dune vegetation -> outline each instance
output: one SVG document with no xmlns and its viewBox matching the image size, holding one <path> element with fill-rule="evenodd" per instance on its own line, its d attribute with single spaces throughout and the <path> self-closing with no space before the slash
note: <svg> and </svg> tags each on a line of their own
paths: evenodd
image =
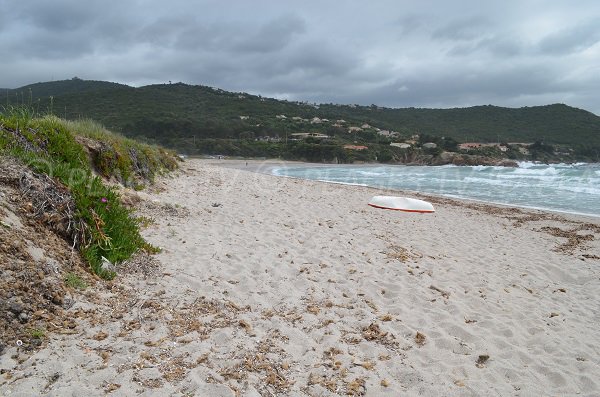
<svg viewBox="0 0 600 397">
<path fill-rule="evenodd" d="M 140 189 L 152 182 L 156 176 L 177 168 L 177 162 L 174 154 L 159 147 L 143 144 L 111 132 L 97 123 L 87 120 L 67 121 L 50 114 L 39 115 L 30 107 L 17 107 L 7 106 L 0 111 L 0 155 L 17 159 L 37 174 L 47 176 L 48 181 L 56 182 L 61 188 L 43 189 L 47 198 L 36 204 L 36 211 L 46 223 L 62 224 L 60 229 L 73 247 L 78 249 L 89 264 L 93 272 L 104 278 L 114 278 L 114 265 L 124 261 L 139 250 L 156 251 L 140 235 L 140 221 L 121 202 L 115 181 L 129 188 Z"/>
</svg>

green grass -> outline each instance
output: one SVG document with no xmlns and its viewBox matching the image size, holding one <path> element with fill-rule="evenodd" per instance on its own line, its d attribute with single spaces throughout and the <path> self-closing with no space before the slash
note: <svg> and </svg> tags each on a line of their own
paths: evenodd
<svg viewBox="0 0 600 397">
<path fill-rule="evenodd" d="M 146 228 L 155 223 L 156 222 L 154 218 L 142 216 L 141 216 L 137 218 L 138 224 L 139 224 L 141 228 Z"/>
<path fill-rule="evenodd" d="M 37 329 L 30 329 L 29 332 L 32 338 L 37 339 L 41 339 L 45 337 L 45 330 L 40 328 L 35 328 Z"/>
<path fill-rule="evenodd" d="M 96 171 L 105 177 L 109 178 L 113 177 L 125 186 L 140 190 L 145 186 L 144 181 L 154 181 L 156 175 L 173 170 L 177 167 L 175 153 L 153 145 L 147 145 L 108 130 L 101 124 L 88 119 L 73 121 L 61 120 L 62 125 L 67 129 L 74 132 L 78 136 L 91 139 L 95 147 L 92 151 L 92 162 Z"/>
<path fill-rule="evenodd" d="M 65 276 L 65 284 L 69 287 L 74 289 L 85 290 L 87 287 L 87 283 L 80 277 L 76 274 L 72 272 L 68 272 Z"/>
<path fill-rule="evenodd" d="M 177 166 L 174 159 L 167 160 L 169 153 L 158 148 L 140 144 L 134 141 L 122 138 L 90 122 L 67 122 L 54 116 L 36 117 L 33 112 L 26 108 L 5 108 L 0 115 L 0 152 L 19 158 L 36 172 L 45 173 L 59 181 L 68 188 L 76 204 L 76 216 L 80 226 L 73 235 L 74 243 L 88 262 L 93 272 L 109 280 L 116 275 L 101 268 L 103 256 L 115 265 L 127 259 L 140 248 L 156 253 L 156 249 L 144 241 L 139 232 L 139 221 L 122 204 L 115 188 L 105 185 L 100 177 L 94 175 L 86 150 L 77 140 L 78 135 L 98 140 L 115 149 L 117 164 L 107 162 L 103 156 L 99 163 L 94 165 L 106 170 L 107 175 L 113 175 L 115 169 L 141 180 Z M 143 166 L 149 168 L 150 172 L 140 174 L 136 167 L 140 165 L 140 161 L 146 161 Z M 135 161 L 129 159 L 136 150 L 145 154 L 144 160 L 139 155 Z"/>
</svg>

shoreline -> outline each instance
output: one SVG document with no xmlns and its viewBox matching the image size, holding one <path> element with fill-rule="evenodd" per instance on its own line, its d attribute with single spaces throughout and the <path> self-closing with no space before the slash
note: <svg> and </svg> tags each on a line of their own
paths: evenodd
<svg viewBox="0 0 600 397">
<path fill-rule="evenodd" d="M 562 210 L 489 201 L 473 198 L 423 192 L 407 189 L 400 189 L 372 186 L 364 184 L 340 182 L 323 180 L 308 179 L 300 177 L 284 175 L 277 175 L 270 172 L 272 169 L 290 165 L 308 168 L 319 168 L 324 167 L 347 166 L 347 164 L 332 165 L 294 161 L 262 160 L 229 160 L 225 159 L 214 162 L 208 159 L 197 159 L 208 164 L 268 175 L 277 177 L 311 181 L 316 182 L 370 188 L 376 191 L 383 191 L 394 193 L 410 194 L 426 200 L 455 200 L 459 202 L 463 202 L 488 205 L 504 208 L 516 208 L 527 211 L 537 211 L 549 213 L 570 218 L 589 218 L 594 221 L 600 220 L 600 214 L 581 213 Z M 385 164 L 363 164 L 367 167 L 388 166 Z M 407 165 L 400 164 L 392 166 L 396 166 L 411 167 Z"/>
<path fill-rule="evenodd" d="M 434 197 L 435 214 L 413 214 L 375 209 L 365 204 L 377 189 L 278 177 L 188 159 L 173 177 L 164 178 L 138 198 L 137 214 L 151 220 L 142 233 L 149 243 L 163 248 L 161 253 L 124 264 L 115 282 L 97 282 L 92 288 L 71 297 L 75 302 L 68 312 L 79 322 L 71 334 L 50 335 L 48 346 L 27 357 L 12 347 L 0 359 L 0 368 L 6 371 L 0 381 L 0 394 L 116 396 L 142 395 L 255 396 L 415 395 L 597 395 L 600 391 L 600 331 L 597 326 L 600 280 L 600 224 L 597 219 L 564 217 L 541 211 L 529 211 Z"/>
<path fill-rule="evenodd" d="M 194 155 L 180 154 L 184 160 L 218 161 L 239 162 L 265 162 L 295 163 L 319 166 L 342 166 L 346 165 L 367 166 L 401 166 L 412 167 L 416 166 L 433 167 L 470 167 L 483 166 L 488 167 L 515 168 L 511 166 L 502 165 L 470 164 L 441 164 L 437 165 L 410 163 L 391 163 L 369 162 L 343 163 L 311 162 L 300 160 L 285 160 L 278 158 L 272 158 L 250 157 L 246 158 L 233 156 L 224 156 L 220 159 L 212 155 Z M 516 160 L 506 159 L 514 161 L 518 164 L 525 164 L 529 163 L 537 165 L 544 165 L 548 166 L 557 165 L 600 165 L 600 162 L 584 162 L 580 161 L 566 162 L 543 162 L 532 160 Z M 523 168 L 518 166 L 516 168 Z"/>
</svg>

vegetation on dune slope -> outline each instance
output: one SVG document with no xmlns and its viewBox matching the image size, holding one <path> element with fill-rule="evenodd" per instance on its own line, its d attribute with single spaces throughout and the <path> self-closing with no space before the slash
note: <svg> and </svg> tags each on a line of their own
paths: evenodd
<svg viewBox="0 0 600 397">
<path fill-rule="evenodd" d="M 86 119 L 74 121 L 60 120 L 66 129 L 75 133 L 75 140 L 87 150 L 93 166 L 98 173 L 107 178 L 114 178 L 125 186 L 137 189 L 142 188 L 145 182 L 152 182 L 157 174 L 165 170 L 173 170 L 177 166 L 174 153 L 158 146 L 145 144 L 135 140 L 113 133 L 100 124 L 92 120 Z"/>
<path fill-rule="evenodd" d="M 0 153 L 18 158 L 36 172 L 46 174 L 66 186 L 75 204 L 73 219 L 69 221 L 68 230 L 72 245 L 79 248 L 95 273 L 107 278 L 113 277 L 115 273 L 103 267 L 104 258 L 114 264 L 124 261 L 139 249 L 154 250 L 140 235 L 138 222 L 127 208 L 122 205 L 116 189 L 105 184 L 102 179 L 94 174 L 93 167 L 104 177 L 113 177 L 131 187 L 142 187 L 144 181 L 151 181 L 156 174 L 175 169 L 177 165 L 173 154 L 159 148 L 147 146 L 111 133 L 95 123 L 86 121 L 70 122 L 51 115 L 36 118 L 32 109 L 24 107 L 7 107 L 0 115 Z"/>
</svg>

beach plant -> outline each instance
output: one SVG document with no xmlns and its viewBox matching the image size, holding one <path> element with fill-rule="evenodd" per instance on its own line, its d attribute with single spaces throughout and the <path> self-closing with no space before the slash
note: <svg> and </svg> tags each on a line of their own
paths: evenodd
<svg viewBox="0 0 600 397">
<path fill-rule="evenodd" d="M 143 216 L 139 216 L 137 219 L 137 221 L 141 228 L 146 228 L 155 223 L 156 221 L 154 218 L 150 217 Z"/>
<path fill-rule="evenodd" d="M 64 126 L 78 136 L 93 140 L 95 144 L 91 151 L 92 162 L 96 171 L 106 178 L 113 177 L 126 186 L 139 190 L 144 187 L 144 180 L 152 182 L 156 176 L 177 168 L 175 153 L 159 147 L 142 143 L 110 131 L 100 124 L 92 120 L 84 119 L 73 121 L 61 120 Z"/>
<path fill-rule="evenodd" d="M 87 288 L 87 284 L 81 277 L 76 274 L 72 272 L 68 272 L 65 276 L 65 284 L 69 287 L 75 289 L 84 290 Z"/>
<path fill-rule="evenodd" d="M 121 202 L 117 191 L 114 187 L 106 185 L 100 177 L 94 174 L 84 147 L 77 141 L 77 137 L 71 128 L 72 124 L 67 123 L 55 116 L 31 117 L 30 111 L 11 108 L 0 113 L 0 152 L 20 159 L 35 172 L 45 174 L 67 187 L 76 205 L 75 216 L 78 221 L 72 226 L 77 229 L 71 233 L 73 246 L 79 248 L 83 256 L 88 262 L 93 272 L 108 280 L 115 276 L 114 272 L 102 268 L 103 257 L 114 264 L 127 260 L 133 253 L 141 249 L 151 252 L 158 251 L 141 237 L 139 230 L 139 222 Z M 125 148 L 133 144 L 129 142 L 120 142 L 115 135 L 112 142 Z M 134 168 L 128 168 L 126 159 L 120 162 L 128 173 L 135 173 Z M 148 167 L 157 167 L 157 163 L 165 164 L 167 160 L 157 160 Z M 153 168 L 154 175 L 163 171 Z M 163 154 L 154 154 L 157 159 Z M 152 150 L 139 146 L 152 153 Z"/>
<path fill-rule="evenodd" d="M 37 339 L 41 339 L 45 337 L 45 330 L 41 328 L 36 328 L 34 329 L 30 329 L 29 332 L 32 338 Z"/>
<path fill-rule="evenodd" d="M 14 122 L 20 122 L 23 128 L 25 128 L 29 122 L 35 117 L 35 109 L 29 106 L 15 105 L 9 105 L 2 106 L 2 114 L 7 118 Z"/>
</svg>

